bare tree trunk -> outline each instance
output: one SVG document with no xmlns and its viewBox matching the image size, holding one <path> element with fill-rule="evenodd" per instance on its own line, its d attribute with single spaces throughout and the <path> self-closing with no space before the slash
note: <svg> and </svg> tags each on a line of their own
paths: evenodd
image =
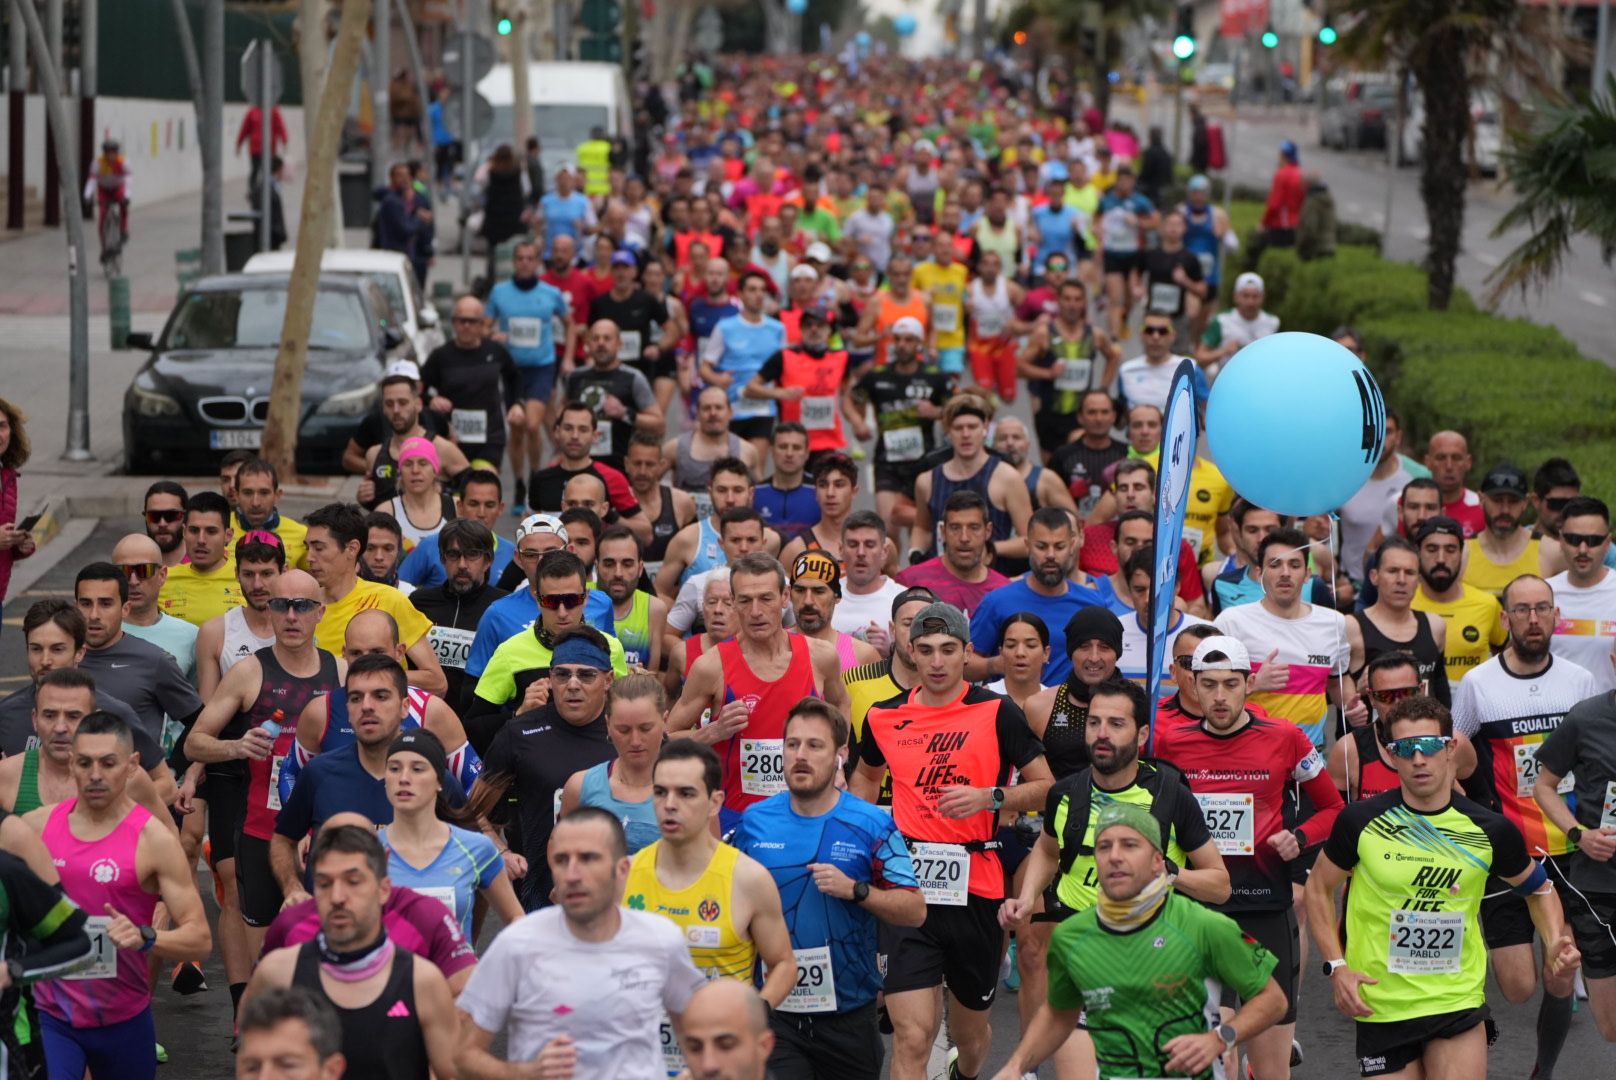
<svg viewBox="0 0 1616 1080">
<path fill-rule="evenodd" d="M 298 430 L 303 408 L 301 395 L 322 253 L 329 232 L 336 158 L 346 106 L 344 94 L 323 92 L 307 153 L 308 170 L 296 247 L 261 454 L 285 476 L 294 476 Z M 372 0 L 342 0 L 342 16 L 328 74 L 331 88 L 351 86 L 364 40 Z"/>
<path fill-rule="evenodd" d="M 672 78 L 681 57 L 687 54 L 689 41 L 694 23 L 704 6 L 694 0 L 686 0 L 678 8 L 672 20 L 672 32 L 669 36 L 668 47 L 663 65 L 661 78 L 665 80 Z"/>
<path fill-rule="evenodd" d="M 203 79 L 205 111 L 199 119 L 199 144 L 203 157 L 203 175 L 201 236 L 203 272 L 209 274 L 223 273 L 226 268 L 224 245 L 224 194 L 222 156 L 225 67 L 224 62 L 225 16 L 223 0 L 205 0 L 203 7 L 203 38 L 200 56 L 204 62 Z M 263 137 L 273 146 L 272 109 L 262 120 Z"/>
<path fill-rule="evenodd" d="M 508 37 L 512 75 L 513 102 L 512 115 L 512 145 L 519 158 L 525 160 L 527 140 L 532 133 L 533 112 L 528 70 L 529 52 L 527 36 L 529 27 L 528 9 L 525 0 L 520 0 L 509 10 L 513 23 L 512 32 Z"/>
<path fill-rule="evenodd" d="M 324 89 L 328 48 L 326 16 L 330 0 L 301 0 L 298 21 L 298 54 L 303 106 L 303 120 L 305 155 L 313 142 L 315 123 Z M 340 201 L 335 196 L 336 186 L 333 181 L 328 244 L 334 248 L 342 245 L 342 223 Z M 308 198 L 308 190 L 305 186 L 304 203 Z"/>
<path fill-rule="evenodd" d="M 1450 304 L 1455 281 L 1455 264 L 1462 236 L 1466 177 L 1465 141 L 1469 126 L 1469 98 L 1468 84 L 1462 32 L 1440 32 L 1449 40 L 1433 42 L 1414 71 L 1425 101 L 1420 187 L 1428 222 L 1428 304 L 1432 310 L 1446 310 Z"/>
</svg>

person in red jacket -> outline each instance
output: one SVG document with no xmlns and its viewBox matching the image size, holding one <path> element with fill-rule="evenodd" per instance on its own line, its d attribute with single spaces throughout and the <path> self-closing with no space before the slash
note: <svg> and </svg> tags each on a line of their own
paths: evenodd
<svg viewBox="0 0 1616 1080">
<path fill-rule="evenodd" d="M 1303 179 L 1298 160 L 1298 148 L 1292 140 L 1285 140 L 1280 145 L 1280 161 L 1273 178 L 1270 192 L 1261 223 L 1265 231 L 1266 245 L 1278 247 L 1293 247 L 1296 242 L 1296 234 L 1305 194 Z"/>
<path fill-rule="evenodd" d="M 254 191 L 258 188 L 264 126 L 262 114 L 258 106 L 249 106 L 243 117 L 235 144 L 235 152 L 239 155 L 243 145 L 247 146 L 251 163 L 249 189 Z M 288 144 L 289 135 L 279 106 L 272 106 L 270 115 L 271 155 L 283 154 Z"/>
</svg>

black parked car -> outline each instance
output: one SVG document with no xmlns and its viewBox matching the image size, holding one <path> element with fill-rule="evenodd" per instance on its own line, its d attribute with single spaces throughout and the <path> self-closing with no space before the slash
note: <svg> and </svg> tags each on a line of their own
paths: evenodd
<svg viewBox="0 0 1616 1080">
<path fill-rule="evenodd" d="M 135 376 L 125 396 L 123 423 L 126 468 L 130 472 L 211 472 L 226 451 L 260 447 L 285 309 L 289 274 L 233 274 L 200 279 L 182 292 L 160 336 L 132 332 L 129 345 L 151 350 L 151 357 Z M 390 358 L 412 356 L 402 332 L 386 324 L 387 300 L 376 285 L 360 277 L 327 273 L 320 278 L 309 340 L 308 362 L 302 392 L 297 457 L 299 472 L 341 472 L 340 457 L 357 422 L 376 407 L 383 368 Z"/>
</svg>

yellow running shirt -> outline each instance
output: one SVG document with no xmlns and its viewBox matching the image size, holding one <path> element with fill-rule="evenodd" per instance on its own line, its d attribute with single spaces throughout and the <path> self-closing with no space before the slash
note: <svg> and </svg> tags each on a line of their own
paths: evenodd
<svg viewBox="0 0 1616 1080">
<path fill-rule="evenodd" d="M 1496 597 L 1501 597 L 1505 587 L 1516 578 L 1524 574 L 1537 575 L 1541 572 L 1539 557 L 1540 541 L 1534 538 L 1530 540 L 1520 556 L 1510 563 L 1501 565 L 1491 560 L 1481 549 L 1479 536 L 1465 541 L 1466 557 L 1463 581 L 1467 584 L 1485 591 Z"/>
<path fill-rule="evenodd" d="M 398 623 L 401 643 L 408 649 L 430 632 L 432 623 L 395 587 L 358 579 L 353 589 L 335 604 L 328 605 L 316 631 L 316 643 L 320 648 L 340 657 L 344 643 L 346 626 L 360 612 L 373 609 L 385 611 Z"/>
<path fill-rule="evenodd" d="M 936 348 L 963 348 L 965 344 L 965 324 L 963 307 L 968 276 L 967 269 L 962 263 L 955 261 L 945 268 L 934 262 L 925 262 L 915 268 L 912 279 L 914 287 L 926 291 L 930 297 L 932 321 L 936 331 L 935 344 Z"/>
<path fill-rule="evenodd" d="M 210 619 L 244 604 L 233 561 L 226 559 L 211 571 L 199 571 L 189 562 L 169 567 L 167 579 L 159 595 L 159 603 L 163 613 L 182 619 L 199 627 Z"/>
<path fill-rule="evenodd" d="M 656 861 L 661 841 L 657 840 L 634 855 L 627 881 L 624 904 L 627 908 L 663 915 L 678 925 L 684 934 L 693 962 L 709 979 L 723 977 L 752 981 L 757 953 L 752 940 L 742 938 L 732 920 L 735 870 L 739 852 L 727 844 L 719 843 L 706 869 L 688 888 L 675 891 L 663 885 L 656 875 Z"/>
<path fill-rule="evenodd" d="M 1411 605 L 1413 609 L 1441 615 L 1447 621 L 1445 654 L 1449 685 L 1456 688 L 1468 672 L 1489 659 L 1494 649 L 1503 647 L 1507 639 L 1507 632 L 1503 624 L 1501 607 L 1497 599 L 1486 591 L 1468 583 L 1463 586 L 1463 595 L 1453 603 L 1439 604 L 1429 599 L 1422 586 L 1416 593 Z"/>
</svg>

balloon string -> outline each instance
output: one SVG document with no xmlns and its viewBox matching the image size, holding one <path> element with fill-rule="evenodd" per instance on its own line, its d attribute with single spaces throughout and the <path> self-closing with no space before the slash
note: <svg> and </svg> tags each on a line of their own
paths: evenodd
<svg viewBox="0 0 1616 1080">
<path fill-rule="evenodd" d="M 1314 542 L 1324 544 L 1333 556 L 1332 561 L 1335 568 L 1334 580 L 1328 583 L 1329 594 L 1339 610 L 1337 583 L 1342 575 L 1340 520 L 1338 514 L 1332 512 L 1328 515 L 1330 524 L 1330 534 L 1327 541 Z M 1350 646 L 1345 635 L 1346 615 L 1338 624 L 1337 655 L 1344 649 L 1348 651 L 1348 657 L 1341 671 L 1336 674 L 1338 694 L 1338 707 L 1341 713 L 1341 726 L 1344 731 L 1348 728 L 1346 713 L 1348 709 L 1345 693 L 1345 676 L 1350 665 Z"/>
</svg>

